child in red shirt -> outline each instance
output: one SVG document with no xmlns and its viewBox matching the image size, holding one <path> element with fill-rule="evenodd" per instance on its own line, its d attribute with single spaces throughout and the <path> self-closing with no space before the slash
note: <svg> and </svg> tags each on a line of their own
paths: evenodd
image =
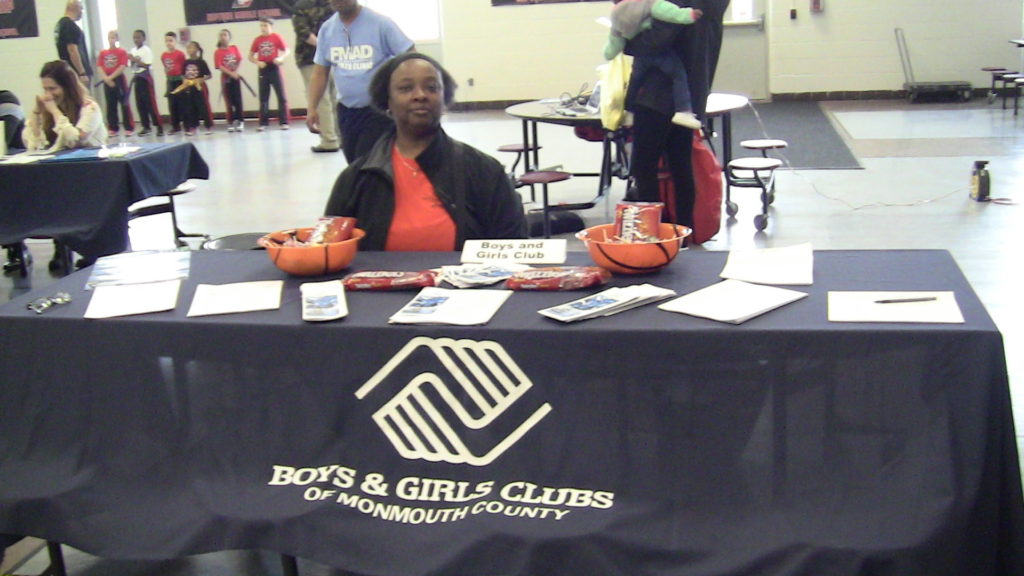
<svg viewBox="0 0 1024 576">
<path fill-rule="evenodd" d="M 280 66 L 289 54 L 289 50 L 281 36 L 273 32 L 273 22 L 268 18 L 260 18 L 261 35 L 255 38 L 250 49 L 249 59 L 259 67 L 259 97 L 260 103 L 259 130 L 263 132 L 269 124 L 269 105 L 270 89 L 273 88 L 277 98 L 279 110 L 279 123 L 282 129 L 288 129 L 289 115 Z"/>
<path fill-rule="evenodd" d="M 230 43 L 231 39 L 231 34 L 229 30 L 223 28 L 219 33 L 218 46 L 214 56 L 214 67 L 222 72 L 221 79 L 222 91 L 225 101 L 225 106 L 229 132 L 241 132 L 243 128 L 243 110 L 241 85 L 242 81 L 241 76 L 238 70 L 242 61 L 242 56 L 237 46 Z"/>
<path fill-rule="evenodd" d="M 168 100 L 171 127 L 169 133 L 173 134 L 180 131 L 183 119 L 182 100 L 173 95 L 174 91 L 182 84 L 186 57 L 184 53 L 177 48 L 177 34 L 171 30 L 164 35 L 166 51 L 160 56 L 166 76 L 167 88 L 165 94 Z"/>
<path fill-rule="evenodd" d="M 109 31 L 108 36 L 109 47 L 100 52 L 97 61 L 98 75 L 104 86 L 104 92 L 107 104 L 107 119 L 108 133 L 112 137 L 117 135 L 120 129 L 118 109 L 121 110 L 126 136 L 132 136 L 134 132 L 134 122 L 129 102 L 125 71 L 129 64 L 128 52 L 118 46 L 119 37 L 117 31 Z"/>
</svg>

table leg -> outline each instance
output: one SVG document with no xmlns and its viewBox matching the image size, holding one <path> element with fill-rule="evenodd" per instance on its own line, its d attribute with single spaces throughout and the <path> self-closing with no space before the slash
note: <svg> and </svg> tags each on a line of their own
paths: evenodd
<svg viewBox="0 0 1024 576">
<path fill-rule="evenodd" d="M 298 572 L 296 556 L 281 554 L 280 557 L 284 576 L 298 576 L 299 572 Z"/>
<path fill-rule="evenodd" d="M 723 165 L 723 169 L 731 160 L 732 153 L 731 146 L 731 112 L 727 111 L 722 115 L 722 127 Z"/>
<path fill-rule="evenodd" d="M 540 165 L 539 158 L 539 150 L 540 148 L 538 134 L 538 123 L 534 121 L 532 123 L 531 121 L 532 127 L 533 161 L 533 165 L 530 170 L 538 170 Z"/>
</svg>

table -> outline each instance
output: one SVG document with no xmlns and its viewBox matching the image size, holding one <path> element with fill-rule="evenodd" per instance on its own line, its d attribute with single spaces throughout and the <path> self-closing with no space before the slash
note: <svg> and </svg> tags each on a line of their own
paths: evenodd
<svg viewBox="0 0 1024 576">
<path fill-rule="evenodd" d="M 539 100 L 517 104 L 506 108 L 505 112 L 522 120 L 522 135 L 527 171 L 540 168 L 539 153 L 538 123 L 543 123 L 585 128 L 603 131 L 601 169 L 599 173 L 574 173 L 574 176 L 599 176 L 598 198 L 603 197 L 610 186 L 612 177 L 626 178 L 629 174 L 629 157 L 626 146 L 628 139 L 628 128 L 614 131 L 603 130 L 600 113 L 581 113 L 577 115 L 566 115 L 558 112 L 560 100 Z M 722 117 L 723 167 L 731 160 L 731 113 L 747 105 L 750 99 L 741 95 L 722 93 L 711 93 L 708 97 L 705 114 L 708 120 Z M 613 154 L 613 144 L 616 150 Z"/>
<path fill-rule="evenodd" d="M 732 158 L 732 135 L 731 112 L 741 109 L 749 104 L 749 99 L 745 96 L 735 94 L 719 93 L 711 93 L 708 98 L 706 106 L 706 115 L 713 133 L 713 119 L 720 116 L 722 120 L 722 129 L 723 169 L 728 165 Z"/>
<path fill-rule="evenodd" d="M 1018 575 L 1024 573 L 1024 508 L 1001 336 L 947 251 L 817 251 L 810 296 L 737 327 L 646 308 L 568 326 L 546 319 L 534 311 L 578 297 L 578 293 L 515 293 L 487 327 L 390 326 L 385 319 L 410 299 L 410 293 L 349 293 L 349 317 L 326 325 L 301 323 L 297 278 L 285 278 L 260 252 L 196 252 L 176 312 L 101 321 L 84 321 L 86 269 L 0 307 L 0 407 L 0 532 L 32 534 L 108 557 L 163 558 L 218 550 L 259 548 L 291 554 L 364 574 L 692 575 Z M 954 290 L 966 321 L 963 325 L 833 324 L 824 319 L 828 290 Z M 285 279 L 283 306 L 277 311 L 188 319 L 184 315 L 197 283 Z M 615 285 L 646 281 L 684 293 L 715 282 L 726 253 L 687 251 L 656 276 L 614 278 Z M 359 253 L 354 269 L 416 270 L 456 261 L 455 254 Z M 24 308 L 28 299 L 66 289 L 75 301 L 38 317 Z M 571 252 L 571 262 L 582 263 L 588 256 Z"/>
<path fill-rule="evenodd" d="M 33 236 L 51 236 L 64 242 L 73 250 L 88 258 L 123 252 L 128 246 L 128 206 L 140 200 L 167 192 L 190 178 L 208 179 L 209 168 L 191 142 L 169 144 L 141 144 L 142 150 L 120 159 L 43 162 L 28 164 L 0 164 L 0 244 L 14 243 Z"/>
<path fill-rule="evenodd" d="M 599 172 L 574 172 L 572 176 L 583 177 L 598 177 L 598 189 L 594 200 L 586 207 L 593 207 L 600 198 L 606 198 L 614 176 L 624 180 L 629 174 L 629 163 L 626 145 L 628 138 L 627 129 L 605 130 L 601 121 L 600 113 L 592 113 L 582 112 L 577 115 L 567 115 L 557 112 L 561 107 L 559 100 L 538 100 L 510 106 L 504 111 L 510 115 L 521 119 L 526 172 L 540 169 L 539 152 L 538 123 L 543 123 L 583 128 L 601 134 L 602 150 L 601 168 Z"/>
</svg>

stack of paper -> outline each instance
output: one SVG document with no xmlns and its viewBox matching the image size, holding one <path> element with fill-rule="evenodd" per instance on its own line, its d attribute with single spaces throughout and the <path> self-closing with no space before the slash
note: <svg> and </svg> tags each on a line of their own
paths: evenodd
<svg viewBox="0 0 1024 576">
<path fill-rule="evenodd" d="M 426 287 L 421 290 L 414 299 L 389 318 L 389 323 L 400 324 L 428 324 L 479 325 L 486 324 L 511 295 L 512 291 L 483 289 L 475 290 L 455 290 L 433 287 Z"/>
<path fill-rule="evenodd" d="M 128 252 L 99 258 L 94 265 L 85 286 L 87 290 L 104 285 L 136 284 L 167 281 L 188 278 L 190 271 L 190 252 L 166 250 L 164 251 L 148 251 Z"/>
<path fill-rule="evenodd" d="M 725 280 L 718 283 L 685 295 L 659 306 L 662 310 L 686 314 L 734 324 L 738 324 L 789 303 L 807 296 L 806 293 L 793 290 L 749 283 L 736 280 Z"/>
<path fill-rule="evenodd" d="M 175 309 L 182 279 L 188 278 L 190 270 L 190 253 L 178 251 L 148 251 L 126 253 L 102 257 L 97 260 L 84 288 L 94 291 L 85 314 L 85 318 L 107 318 L 167 311 Z"/>
<path fill-rule="evenodd" d="M 625 287 L 616 287 L 561 305 L 541 310 L 538 312 L 547 317 L 564 322 L 571 322 L 615 314 L 627 310 L 665 299 L 675 295 L 675 291 L 654 286 L 650 284 L 643 284 Z"/>
</svg>

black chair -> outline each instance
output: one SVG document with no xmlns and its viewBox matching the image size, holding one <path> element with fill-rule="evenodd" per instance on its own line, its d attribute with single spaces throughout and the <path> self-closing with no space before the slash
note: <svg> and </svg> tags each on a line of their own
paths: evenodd
<svg viewBox="0 0 1024 576">
<path fill-rule="evenodd" d="M 204 242 L 210 239 L 207 234 L 189 233 L 184 232 L 179 228 L 174 200 L 175 197 L 195 190 L 195 185 L 189 182 L 184 182 L 175 188 L 163 194 L 157 195 L 135 203 L 128 208 L 128 220 L 161 214 L 170 214 L 171 218 L 175 245 L 180 248 L 188 247 L 183 238 L 201 238 Z"/>
</svg>

